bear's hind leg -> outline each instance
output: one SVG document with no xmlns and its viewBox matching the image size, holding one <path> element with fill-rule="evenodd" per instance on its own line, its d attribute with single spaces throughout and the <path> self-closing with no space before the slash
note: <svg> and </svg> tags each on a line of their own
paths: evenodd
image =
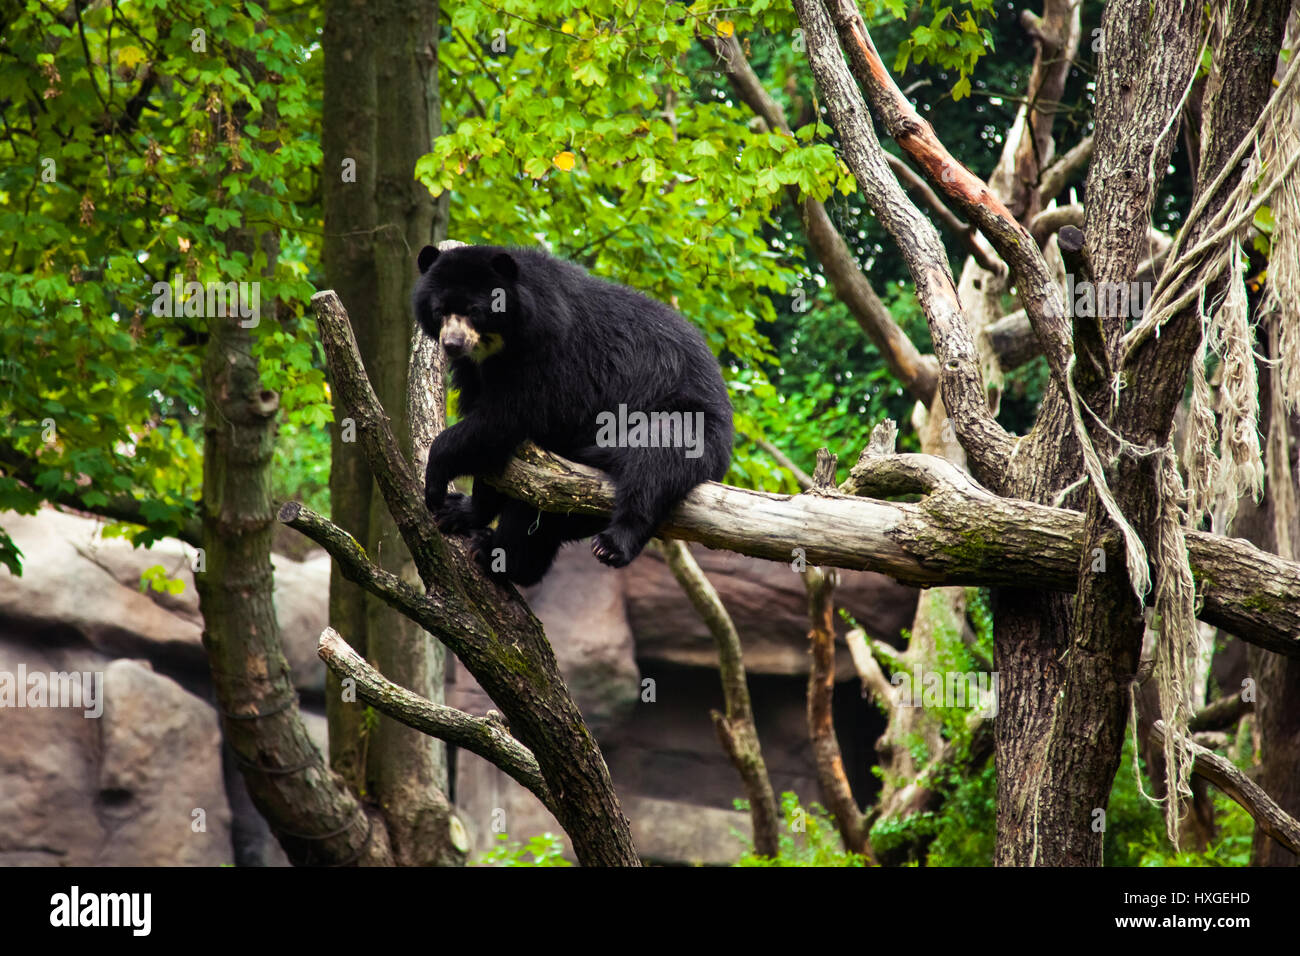
<svg viewBox="0 0 1300 956">
<path fill-rule="evenodd" d="M 653 454 L 638 456 L 612 475 L 616 486 L 615 503 L 609 525 L 597 535 L 592 545 L 593 554 L 604 564 L 617 568 L 626 566 L 637 556 L 680 500 L 707 477 L 697 459 L 685 459 L 680 449 L 653 449 Z"/>
</svg>

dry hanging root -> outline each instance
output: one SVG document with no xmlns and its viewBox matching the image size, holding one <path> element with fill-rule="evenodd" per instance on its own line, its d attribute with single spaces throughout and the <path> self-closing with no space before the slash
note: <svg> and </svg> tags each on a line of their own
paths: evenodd
<svg viewBox="0 0 1300 956">
<path fill-rule="evenodd" d="M 1167 783 L 1165 810 L 1167 832 L 1171 841 L 1177 845 L 1181 796 L 1191 796 L 1190 782 L 1193 766 L 1193 754 L 1180 745 L 1194 711 L 1193 684 L 1201 651 L 1200 637 L 1195 618 L 1195 586 L 1189 563 L 1184 531 L 1184 516 L 1180 503 L 1185 496 L 1174 449 L 1167 445 L 1160 466 L 1159 490 L 1160 510 L 1153 538 L 1153 561 L 1156 571 L 1155 616 L 1157 637 L 1154 676 L 1157 682 L 1160 715 L 1166 726 L 1163 743 Z"/>
<path fill-rule="evenodd" d="M 1118 443 L 1119 453 L 1139 457 L 1160 456 L 1157 489 L 1160 505 L 1152 542 L 1151 563 L 1155 571 L 1155 630 L 1157 637 L 1155 655 L 1160 715 L 1165 724 L 1164 753 L 1168 785 L 1165 803 L 1166 830 L 1173 844 L 1178 842 L 1180 796 L 1191 794 L 1189 782 L 1192 769 L 1192 754 L 1178 745 L 1187 731 L 1193 708 L 1193 684 L 1201 649 L 1195 618 L 1195 588 L 1185 539 L 1183 503 L 1186 497 L 1172 443 L 1157 449 L 1138 447 L 1115 434 L 1094 414 L 1094 421 Z M 1080 426 L 1082 404 L 1073 383 L 1074 356 L 1067 367 L 1066 381 L 1086 470 L 1106 511 L 1123 534 L 1130 580 L 1140 602 L 1151 589 L 1147 551 L 1135 530 L 1125 518 L 1106 483 L 1101 463 L 1089 436 Z M 1131 690 L 1133 747 L 1136 773 L 1138 748 L 1136 717 L 1136 680 Z"/>
<path fill-rule="evenodd" d="M 1202 309 L 1202 323 L 1210 348 L 1222 355 L 1223 371 L 1219 390 L 1220 408 L 1220 452 L 1214 478 L 1214 502 L 1222 512 L 1225 532 L 1231 526 L 1241 494 L 1248 492 L 1257 500 L 1262 496 L 1264 475 L 1258 432 L 1259 401 L 1254 349 L 1255 336 L 1243 274 L 1243 257 L 1239 244 L 1233 241 L 1227 292 L 1221 306 L 1209 320 Z"/>
<path fill-rule="evenodd" d="M 1279 315 L 1280 335 L 1275 381 L 1288 409 L 1293 411 L 1300 400 L 1300 174 L 1284 177 L 1270 200 L 1273 224 L 1264 308 Z M 1288 96 L 1278 105 L 1275 120 L 1265 130 L 1261 138 L 1261 156 L 1264 166 L 1278 169 L 1288 158 L 1300 155 L 1300 91 L 1293 85 Z"/>
</svg>

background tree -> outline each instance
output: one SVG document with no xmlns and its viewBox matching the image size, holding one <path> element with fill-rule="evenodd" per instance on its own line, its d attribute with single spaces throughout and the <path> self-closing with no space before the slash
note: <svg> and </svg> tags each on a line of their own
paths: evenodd
<svg viewBox="0 0 1300 956">
<path fill-rule="evenodd" d="M 326 7 L 323 133 L 326 172 L 323 178 L 325 279 L 352 307 L 354 330 L 372 380 L 408 455 L 411 449 L 407 402 L 413 322 L 409 301 L 416 251 L 445 235 L 430 195 L 413 178 L 412 169 L 439 129 L 437 33 L 439 4 L 363 3 L 341 0 Z M 452 863 L 464 856 L 451 840 L 460 823 L 450 823 L 446 750 L 440 742 L 385 718 L 369 729 L 360 703 L 346 701 L 331 671 L 326 697 L 332 765 L 358 789 L 388 807 L 401 863 Z M 330 619 L 339 630 L 390 679 L 434 702 L 443 701 L 444 650 L 416 625 L 346 581 L 336 566 L 331 574 Z M 331 434 L 331 509 L 336 522 L 363 543 L 384 568 L 412 581 L 417 576 L 409 554 L 371 477 L 346 416 L 336 415 L 339 426 Z"/>
</svg>

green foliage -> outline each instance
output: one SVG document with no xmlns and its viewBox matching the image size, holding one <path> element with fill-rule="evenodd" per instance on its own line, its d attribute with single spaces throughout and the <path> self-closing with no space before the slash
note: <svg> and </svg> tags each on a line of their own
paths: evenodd
<svg viewBox="0 0 1300 956">
<path fill-rule="evenodd" d="M 378 730 L 380 722 L 379 712 L 369 705 L 366 705 L 363 710 L 360 732 L 363 737 L 368 737 Z"/>
<path fill-rule="evenodd" d="M 130 532 L 136 544 L 147 544 L 195 519 L 202 478 L 202 345 L 209 320 L 179 306 L 172 315 L 158 296 L 175 282 L 259 282 L 261 319 L 254 332 L 265 382 L 281 393 L 282 418 L 303 428 L 323 428 L 329 417 L 319 351 L 305 313 L 315 238 L 305 227 L 319 220 L 316 173 L 321 154 L 316 131 L 320 97 L 320 56 L 311 56 L 322 14 L 316 5 L 289 2 L 270 21 L 260 8 L 196 0 L 181 15 L 161 4 L 10 5 L 3 14 L 6 69 L 0 73 L 0 101 L 6 134 L 0 141 L 0 228 L 7 246 L 0 282 L 0 410 L 6 424 L 0 445 L 37 465 L 33 488 L 0 477 L 0 506 L 30 512 L 45 495 L 70 495 L 92 510 L 113 500 L 136 499 L 148 526 Z M 231 247 L 229 229 L 267 230 L 278 239 L 283 253 L 269 274 L 264 252 L 249 256 Z"/>
<path fill-rule="evenodd" d="M 967 587 L 965 591 L 967 618 L 975 634 L 975 641 L 972 650 L 986 666 L 991 666 L 994 659 L 994 643 L 993 618 L 991 602 L 991 591 L 987 588 Z"/>
<path fill-rule="evenodd" d="M 734 865 L 740 867 L 857 867 L 867 866 L 866 859 L 861 855 L 849 853 L 843 850 L 838 832 L 831 817 L 823 807 L 815 802 L 806 809 L 801 806 L 795 793 L 786 791 L 782 794 L 781 803 L 783 822 L 778 838 L 778 855 L 774 858 L 761 857 L 753 851 L 752 839 L 738 831 L 732 832 L 749 847 Z M 738 799 L 734 802 L 737 810 L 748 811 L 748 801 Z"/>
<path fill-rule="evenodd" d="M 942 796 L 941 810 L 914 814 L 904 819 L 884 818 L 875 820 L 871 833 L 872 846 L 887 855 L 902 850 L 915 858 L 923 847 L 926 866 L 992 866 L 996 829 L 996 776 L 992 755 L 976 766 L 971 755 L 973 727 L 968 724 L 971 708 L 930 706 L 925 709 L 926 718 L 938 720 L 942 737 L 953 745 L 955 758 L 931 773 L 923 782 Z M 936 652 L 933 660 L 923 666 L 936 671 L 969 673 L 992 670 L 993 655 L 993 617 L 987 589 L 966 588 L 966 615 L 975 639 L 967 643 L 962 622 L 947 614 L 948 604 L 939 593 L 923 593 L 922 600 L 932 600 L 931 617 Z M 925 765 L 931 757 L 920 734 L 905 740 L 917 765 Z M 904 661 L 898 659 L 883 662 L 895 673 Z M 876 776 L 884 778 L 884 767 L 872 767 Z"/>
<path fill-rule="evenodd" d="M 899 44 L 893 69 L 900 72 L 906 69 L 909 61 L 919 64 L 929 63 L 942 69 L 956 71 L 960 77 L 951 90 L 951 98 L 956 102 L 971 95 L 970 74 L 979 58 L 994 47 L 993 33 L 984 23 L 995 17 L 993 0 L 972 0 L 968 9 L 959 11 L 942 2 L 936 3 L 931 21 L 914 27 L 909 37 Z M 902 0 L 885 0 L 884 6 L 896 17 L 903 18 Z"/>
<path fill-rule="evenodd" d="M 142 572 L 140 588 L 141 592 L 151 589 L 158 592 L 170 594 L 174 596 L 184 592 L 184 580 L 177 578 L 170 578 L 163 565 L 153 565 Z"/>
<path fill-rule="evenodd" d="M 14 576 L 22 576 L 22 553 L 7 533 L 0 529 L 0 561 Z"/>
<path fill-rule="evenodd" d="M 331 455 L 331 435 L 326 427 L 310 427 L 292 417 L 280 425 L 274 456 L 272 495 L 277 500 L 296 499 L 318 513 L 328 515 L 330 511 L 329 479 Z M 330 406 L 324 405 L 327 414 Z"/>
<path fill-rule="evenodd" d="M 820 197 L 852 184 L 829 145 L 751 129 L 746 111 L 737 105 L 695 98 L 684 58 L 700 57 L 694 29 L 717 29 L 706 6 L 668 3 L 508 1 L 499 5 L 470 1 L 450 9 L 451 29 L 441 46 L 445 115 L 460 120 L 434 143 L 434 151 L 417 165 L 417 173 L 436 194 L 451 191 L 451 234 L 468 242 L 547 243 L 555 253 L 580 262 L 598 273 L 671 303 L 700 324 L 713 351 L 745 361 L 761 360 L 766 345 L 755 323 L 775 317 L 765 291 L 784 292 L 792 278 L 789 268 L 763 239 L 763 224 L 789 183 Z M 736 17 L 731 29 L 747 25 Z"/>
<path fill-rule="evenodd" d="M 930 779 L 929 785 L 944 795 L 941 811 L 916 813 L 904 819 L 881 819 L 876 821 L 871 831 L 871 846 L 883 854 L 902 848 L 928 845 L 925 862 L 927 866 L 991 866 L 994 858 L 996 831 L 996 771 L 991 755 L 981 767 L 970 767 L 968 759 L 949 764 L 941 775 Z"/>
<path fill-rule="evenodd" d="M 573 865 L 562 856 L 563 846 L 559 837 L 549 832 L 534 836 L 524 843 L 509 841 L 508 835 L 504 833 L 495 835 L 500 844 L 485 853 L 472 865 L 499 867 L 567 867 Z"/>
</svg>

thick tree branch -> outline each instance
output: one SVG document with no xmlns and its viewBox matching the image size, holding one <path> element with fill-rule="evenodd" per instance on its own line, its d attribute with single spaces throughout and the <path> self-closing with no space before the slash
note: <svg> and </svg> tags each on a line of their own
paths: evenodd
<svg viewBox="0 0 1300 956">
<path fill-rule="evenodd" d="M 903 187 L 929 209 L 940 223 L 951 233 L 961 239 L 966 249 L 985 270 L 1003 276 L 1007 271 L 1006 264 L 990 249 L 981 242 L 977 229 L 954 214 L 923 178 L 916 173 L 901 159 L 890 153 L 886 153 L 887 161 Z"/>
<path fill-rule="evenodd" d="M 318 655 L 339 678 L 354 680 L 358 698 L 402 724 L 476 754 L 499 768 L 533 793 L 554 815 L 556 808 L 554 800 L 531 751 L 509 734 L 500 721 L 489 718 L 478 718 L 454 708 L 434 703 L 388 680 L 371 666 L 332 628 L 327 627 L 319 637 Z"/>
<path fill-rule="evenodd" d="M 445 605 L 438 600 L 435 592 L 425 595 L 411 585 L 371 562 L 355 538 L 320 515 L 296 501 L 288 501 L 279 509 L 278 520 L 305 535 L 322 547 L 337 563 L 346 580 L 356 584 L 434 633 L 455 623 L 447 614 Z"/>
<path fill-rule="evenodd" d="M 1073 204 L 1046 209 L 1034 216 L 1029 225 L 1030 232 L 1036 242 L 1041 247 L 1045 246 L 1049 238 L 1066 225 L 1082 226 L 1085 216 L 1083 204 Z"/>
<path fill-rule="evenodd" d="M 904 583 L 924 587 L 965 584 L 1074 591 L 1082 558 L 1083 514 L 994 495 L 967 478 L 965 491 L 954 481 L 918 502 L 893 502 L 834 494 L 776 495 L 708 482 L 694 489 L 660 529 L 663 534 L 785 563 L 801 550 L 808 564 L 882 572 Z M 1199 617 L 1255 645 L 1300 658 L 1300 567 L 1242 541 L 1193 531 L 1186 536 L 1203 604 Z M 614 485 L 604 474 L 526 445 L 493 485 L 548 511 L 605 514 L 612 508 Z M 923 471 L 940 479 L 953 467 L 939 459 Z"/>
<path fill-rule="evenodd" d="M 896 708 L 895 690 L 886 677 L 872 650 L 865 631 L 860 628 L 855 628 L 846 633 L 846 642 L 862 686 L 862 693 L 864 697 L 870 696 L 882 711 L 888 715 Z"/>
<path fill-rule="evenodd" d="M 1071 349 L 1064 300 L 1036 243 L 1010 210 L 975 175 L 953 157 L 934 132 L 899 89 L 876 50 L 854 0 L 826 0 L 840 40 L 856 76 L 891 136 L 932 182 L 973 223 L 978 226 L 1010 268 L 1021 302 L 1033 325 L 1056 381 L 1063 387 Z M 798 0 L 797 9 L 812 5 L 812 0 Z M 849 132 L 840 130 L 847 140 Z"/>
<path fill-rule="evenodd" d="M 1025 311 L 1021 309 L 1004 316 L 981 330 L 981 334 L 987 337 L 991 348 L 998 357 L 999 363 L 1003 371 L 1009 371 L 1027 363 L 1041 354 L 1039 343 Z"/>
<path fill-rule="evenodd" d="M 1019 367 L 1041 354 L 1037 338 L 1024 310 L 1020 309 L 1006 315 L 982 329 L 980 333 L 988 338 L 988 347 L 997 355 L 1000 366 L 1005 372 Z M 1172 248 L 1172 239 L 1166 234 L 1152 227 L 1148 234 L 1149 257 L 1140 262 L 1134 276 L 1135 283 L 1156 282 Z M 1072 211 L 1067 216 L 1063 213 L 1059 220 L 1056 216 L 1059 210 L 1047 210 L 1036 217 L 1030 228 L 1037 238 L 1042 229 L 1041 245 L 1047 241 L 1047 231 L 1062 228 L 1067 222 L 1077 225 Z M 1067 210 L 1073 210 L 1077 207 L 1062 207 Z"/>
<path fill-rule="evenodd" d="M 1246 713 L 1254 711 L 1254 703 L 1245 701 L 1239 692 L 1222 697 L 1212 702 L 1196 713 L 1188 723 L 1189 732 L 1215 731 L 1224 730 L 1235 726 Z"/>
</svg>

